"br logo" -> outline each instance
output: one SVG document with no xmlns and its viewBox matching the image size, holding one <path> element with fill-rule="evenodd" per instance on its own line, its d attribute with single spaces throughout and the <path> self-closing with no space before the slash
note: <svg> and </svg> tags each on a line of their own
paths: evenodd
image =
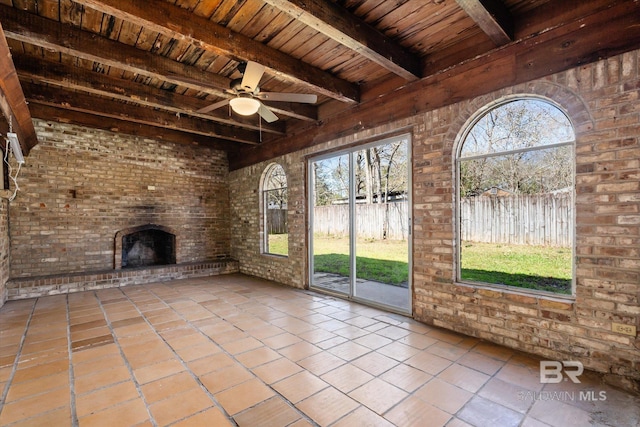
<svg viewBox="0 0 640 427">
<path fill-rule="evenodd" d="M 577 361 L 540 361 L 540 382 L 545 384 L 548 383 L 559 383 L 568 378 L 574 383 L 582 383 L 578 378 L 583 372 L 584 368 L 582 363 Z"/>
</svg>

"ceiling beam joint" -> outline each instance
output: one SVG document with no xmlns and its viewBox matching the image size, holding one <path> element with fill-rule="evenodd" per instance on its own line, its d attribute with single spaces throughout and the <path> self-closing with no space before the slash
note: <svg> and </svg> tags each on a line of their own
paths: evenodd
<svg viewBox="0 0 640 427">
<path fill-rule="evenodd" d="M 476 23 L 482 30 L 498 47 L 509 43 L 514 40 L 514 30 L 513 19 L 509 11 L 503 3 L 499 0 L 455 0 L 458 4 Z"/>
<path fill-rule="evenodd" d="M 420 60 L 406 49 L 364 21 L 332 1 L 322 0 L 264 0 L 266 3 L 310 27 L 333 40 L 374 62 L 391 72 L 409 81 L 414 81 L 420 79 Z"/>
</svg>

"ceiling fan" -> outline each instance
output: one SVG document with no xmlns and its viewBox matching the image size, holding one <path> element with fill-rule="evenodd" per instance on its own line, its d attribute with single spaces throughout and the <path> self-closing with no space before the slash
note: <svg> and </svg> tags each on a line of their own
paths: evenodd
<svg viewBox="0 0 640 427">
<path fill-rule="evenodd" d="M 241 79 L 232 80 L 231 87 L 227 92 L 236 96 L 232 98 L 227 99 L 198 110 L 198 113 L 207 113 L 228 104 L 232 110 L 238 114 L 245 116 L 249 116 L 256 113 L 266 121 L 270 123 L 279 119 L 266 105 L 261 102 L 262 100 L 285 102 L 312 103 L 317 102 L 317 96 L 309 94 L 266 92 L 261 92 L 258 85 L 265 71 L 265 66 L 252 61 L 241 64 L 238 68 L 243 74 Z"/>
</svg>

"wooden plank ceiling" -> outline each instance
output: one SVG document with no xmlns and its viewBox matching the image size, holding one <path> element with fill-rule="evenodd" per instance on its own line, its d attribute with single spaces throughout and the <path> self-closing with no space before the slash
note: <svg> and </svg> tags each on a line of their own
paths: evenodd
<svg viewBox="0 0 640 427">
<path fill-rule="evenodd" d="M 637 1 L 587 0 L 576 2 L 556 0 L 95 0 L 0 0 L 0 20 L 32 117 L 109 129 L 130 134 L 226 149 L 234 168 L 308 146 L 341 134 L 433 108 L 526 79 L 535 78 L 599 58 L 640 47 L 640 6 Z M 266 67 L 259 84 L 259 91 L 317 95 L 316 103 L 277 102 L 263 97 L 262 101 L 279 119 L 269 124 L 258 115 L 239 116 L 226 105 L 207 112 L 206 107 L 237 96 L 230 92 L 234 80 L 242 78 L 242 64 L 250 61 Z"/>
</svg>

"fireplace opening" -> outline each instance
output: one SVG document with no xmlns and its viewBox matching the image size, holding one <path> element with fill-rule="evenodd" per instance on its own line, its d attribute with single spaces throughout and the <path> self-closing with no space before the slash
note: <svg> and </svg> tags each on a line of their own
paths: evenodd
<svg viewBox="0 0 640 427">
<path fill-rule="evenodd" d="M 121 237 L 121 261 L 120 268 L 133 268 L 147 266 L 176 264 L 176 242 L 175 235 L 167 230 L 163 227 L 151 224 L 149 225 L 137 227 L 118 233 Z"/>
</svg>

